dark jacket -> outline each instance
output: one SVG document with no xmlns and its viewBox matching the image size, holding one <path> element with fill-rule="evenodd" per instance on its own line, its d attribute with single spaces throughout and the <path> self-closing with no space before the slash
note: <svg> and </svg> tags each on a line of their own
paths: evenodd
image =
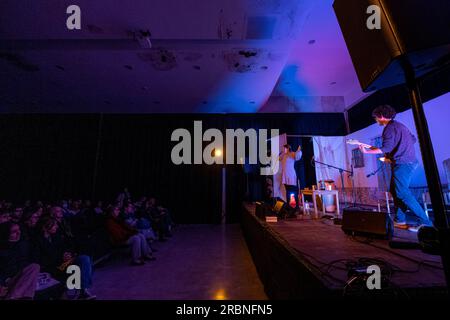
<svg viewBox="0 0 450 320">
<path fill-rule="evenodd" d="M 8 242 L 2 245 L 0 249 L 0 285 L 5 285 L 5 280 L 16 275 L 24 268 L 33 262 L 33 257 L 31 252 L 30 243 L 26 240 L 21 240 L 17 242 Z"/>
<path fill-rule="evenodd" d="M 59 232 L 49 238 L 46 238 L 42 235 L 36 238 L 35 245 L 33 252 L 35 256 L 34 260 L 40 264 L 41 268 L 44 272 L 48 272 L 53 274 L 56 270 L 63 262 L 63 256 L 65 252 L 72 252 L 72 248 L 70 246 L 65 240 L 63 236 Z"/>
<path fill-rule="evenodd" d="M 29 241 L 31 243 L 33 243 L 39 234 L 38 229 L 37 227 L 29 227 L 28 225 L 24 224 L 21 225 L 21 230 L 22 234 L 21 235 L 22 239 Z"/>
</svg>

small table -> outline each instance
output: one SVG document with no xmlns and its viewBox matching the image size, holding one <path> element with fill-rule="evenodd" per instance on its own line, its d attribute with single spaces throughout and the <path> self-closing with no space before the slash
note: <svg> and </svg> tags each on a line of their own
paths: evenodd
<svg viewBox="0 0 450 320">
<path fill-rule="evenodd" d="M 331 195 L 336 197 L 336 209 L 337 215 L 338 217 L 340 212 L 339 205 L 339 201 L 338 190 L 314 190 L 313 193 L 313 199 L 315 214 L 316 217 L 318 217 L 318 212 L 317 208 L 316 197 L 317 195 L 321 197 L 322 203 L 323 215 L 325 215 L 326 214 L 325 209 L 325 205 L 323 200 L 323 196 L 327 195 Z"/>
<path fill-rule="evenodd" d="M 338 190 L 302 190 L 301 192 L 302 196 L 303 212 L 304 215 L 306 215 L 306 209 L 304 197 L 305 195 L 310 196 L 312 196 L 313 200 L 315 215 L 316 219 L 318 216 L 318 212 L 317 205 L 316 196 L 320 196 L 322 200 L 322 207 L 323 215 L 327 214 L 326 213 L 325 210 L 325 205 L 323 200 L 323 196 L 330 195 L 335 196 L 336 198 L 336 209 L 337 215 L 335 216 L 339 216 L 340 211 L 339 206 L 339 199 Z"/>
</svg>

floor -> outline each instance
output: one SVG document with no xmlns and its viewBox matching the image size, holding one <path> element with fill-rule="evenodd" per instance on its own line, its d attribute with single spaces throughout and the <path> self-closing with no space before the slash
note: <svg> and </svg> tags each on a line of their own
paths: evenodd
<svg viewBox="0 0 450 320">
<path fill-rule="evenodd" d="M 174 236 L 169 241 L 155 244 L 157 261 L 148 262 L 145 266 L 131 266 L 127 257 L 117 257 L 105 263 L 95 271 L 93 292 L 97 295 L 98 299 L 111 300 L 149 300 L 204 300 L 215 299 L 219 300 L 248 299 L 256 300 L 267 299 L 262 285 L 245 242 L 239 225 L 189 225 L 178 227 L 174 232 Z"/>
</svg>

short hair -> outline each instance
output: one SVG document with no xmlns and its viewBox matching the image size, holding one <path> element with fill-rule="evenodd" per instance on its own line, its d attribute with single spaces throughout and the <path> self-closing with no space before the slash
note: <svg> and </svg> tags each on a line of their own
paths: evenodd
<svg viewBox="0 0 450 320">
<path fill-rule="evenodd" d="M 372 117 L 376 117 L 380 118 L 383 117 L 387 119 L 394 119 L 396 115 L 396 112 L 394 108 L 389 105 L 380 105 L 374 109 L 372 113 Z"/>
<path fill-rule="evenodd" d="M 290 152 L 292 150 L 291 146 L 289 144 L 285 144 L 283 147 L 288 149 Z"/>
</svg>

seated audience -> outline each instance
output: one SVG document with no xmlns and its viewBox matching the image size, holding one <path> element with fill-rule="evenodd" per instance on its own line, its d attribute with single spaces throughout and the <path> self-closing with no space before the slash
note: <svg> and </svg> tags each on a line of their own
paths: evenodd
<svg viewBox="0 0 450 320">
<path fill-rule="evenodd" d="M 82 300 L 89 300 L 97 298 L 90 293 L 89 289 L 92 284 L 92 261 L 90 257 L 85 255 L 78 255 L 73 249 L 63 236 L 61 232 L 58 232 L 58 222 L 51 218 L 46 218 L 42 223 L 40 233 L 35 242 L 35 248 L 34 253 L 43 271 L 49 273 L 55 278 L 65 283 L 67 277 L 66 270 L 68 266 L 74 264 L 80 267 L 81 271 L 81 290 L 78 291 L 76 298 Z"/>
<path fill-rule="evenodd" d="M 62 200 L 51 203 L 36 201 L 34 205 L 28 199 L 23 206 L 0 199 L 0 299 L 34 299 L 40 272 L 47 273 L 64 285 L 68 275 L 66 271 L 69 265 L 79 265 L 81 272 L 81 290 L 75 290 L 75 299 L 96 299 L 89 291 L 92 285 L 92 256 L 100 262 L 111 251 L 111 243 L 116 246 L 125 245 L 131 247 L 131 264 L 136 265 L 144 265 L 146 260 L 155 260 L 152 253 L 157 251 L 151 247 L 151 242 L 157 238 L 162 241 L 171 236 L 171 229 L 174 224 L 171 218 L 169 210 L 157 204 L 155 198 L 142 197 L 134 203 L 126 187 L 117 197 L 118 203 L 114 206 L 109 206 L 100 201 L 94 203 L 89 200 Z M 61 294 L 58 288 L 57 297 Z"/>
<path fill-rule="evenodd" d="M 136 225 L 138 220 L 135 215 L 135 209 L 132 203 L 129 203 L 125 205 L 123 212 L 122 218 L 125 223 L 131 228 L 136 228 Z"/>
<path fill-rule="evenodd" d="M 99 215 L 103 215 L 104 211 L 103 213 L 103 203 L 102 201 L 98 201 L 94 209 L 95 214 Z"/>
<path fill-rule="evenodd" d="M 31 242 L 33 242 L 38 234 L 39 233 L 37 225 L 39 221 L 40 217 L 39 212 L 42 209 L 38 208 L 29 208 L 27 212 L 25 212 L 23 216 L 21 229 L 22 231 L 22 238 Z"/>
<path fill-rule="evenodd" d="M 23 214 L 23 208 L 20 206 L 16 206 L 14 210 L 12 212 L 11 217 L 11 221 L 18 224 L 19 223 L 21 222 Z"/>
<path fill-rule="evenodd" d="M 74 217 L 69 218 L 65 218 L 63 213 L 63 209 L 58 206 L 54 206 L 50 208 L 49 212 L 49 216 L 54 220 L 55 220 L 58 225 L 58 229 L 59 231 L 65 239 L 65 241 L 70 242 L 73 244 L 74 238 L 74 236 L 72 232 L 71 225 L 69 219 L 73 218 Z"/>
<path fill-rule="evenodd" d="M 13 222 L 8 222 L 0 225 L 0 299 L 16 300 L 21 299 L 33 299 L 37 285 L 37 281 L 40 270 L 40 266 L 36 263 L 32 263 L 32 256 L 29 242 L 22 239 L 19 225 Z"/>
<path fill-rule="evenodd" d="M 132 256 L 132 265 L 142 265 L 145 263 L 144 260 L 154 260 L 151 250 L 144 235 L 140 234 L 137 230 L 131 227 L 119 218 L 120 210 L 119 206 L 114 206 L 110 208 L 108 216 L 106 223 L 106 227 L 109 233 L 111 241 L 114 245 L 122 245 L 126 244 L 131 246 Z"/>
<path fill-rule="evenodd" d="M 0 224 L 6 223 L 10 221 L 11 220 L 10 213 L 5 211 L 6 212 L 0 212 Z"/>
<path fill-rule="evenodd" d="M 144 216 L 152 222 L 153 228 L 157 231 L 159 240 L 161 241 L 165 241 L 165 237 L 171 237 L 171 231 L 170 233 L 171 225 L 171 219 L 168 210 L 156 205 L 156 198 L 150 198 L 146 203 L 144 212 Z"/>
</svg>

